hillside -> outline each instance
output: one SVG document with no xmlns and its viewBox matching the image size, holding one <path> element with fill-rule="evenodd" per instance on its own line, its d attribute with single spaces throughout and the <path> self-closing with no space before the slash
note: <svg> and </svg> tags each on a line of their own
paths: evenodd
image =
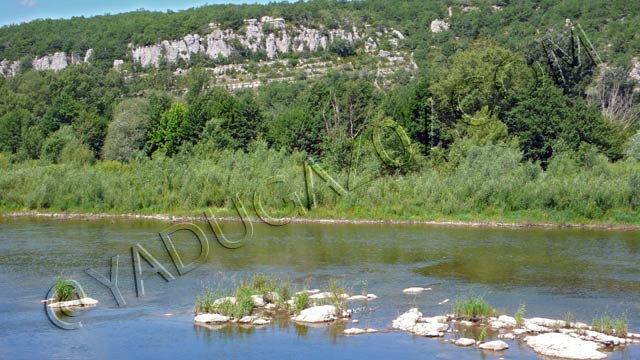
<svg viewBox="0 0 640 360">
<path fill-rule="evenodd" d="M 640 95 L 640 5 L 633 2 L 545 1 L 340 1 L 316 0 L 305 2 L 239 6 L 217 5 L 165 13 L 144 11 L 65 20 L 41 20 L 0 28 L 0 163 L 0 206 L 6 209 L 55 209 L 84 211 L 181 212 L 212 206 L 230 208 L 229 193 L 252 193 L 258 183 L 231 181 L 241 168 L 263 180 L 281 171 L 295 177 L 302 160 L 312 157 L 318 166 L 349 182 L 351 169 L 363 170 L 372 180 L 369 196 L 325 193 L 316 200 L 331 216 L 380 216 L 384 218 L 453 218 L 494 214 L 497 218 L 523 212 L 524 220 L 549 220 L 637 222 L 640 186 L 636 175 L 640 158 L 638 123 Z M 207 162 L 218 171 L 199 180 L 165 175 L 182 171 L 202 172 Z M 129 188 L 137 195 L 107 194 L 111 188 Z M 215 188 L 199 197 L 196 185 Z M 419 185 L 433 188 L 431 193 L 416 194 Z"/>
</svg>

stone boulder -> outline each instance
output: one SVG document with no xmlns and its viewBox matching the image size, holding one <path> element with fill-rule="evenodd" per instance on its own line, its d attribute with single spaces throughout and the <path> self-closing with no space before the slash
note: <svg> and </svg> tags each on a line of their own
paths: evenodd
<svg viewBox="0 0 640 360">
<path fill-rule="evenodd" d="M 604 359 L 608 356 L 604 353 L 599 351 L 599 346 L 596 342 L 587 341 L 564 334 L 558 333 L 548 333 L 535 336 L 527 336 L 524 340 L 534 351 L 544 356 L 557 357 L 567 359 Z"/>
<path fill-rule="evenodd" d="M 226 316 L 218 314 L 200 314 L 195 317 L 194 320 L 196 323 L 209 324 L 214 324 L 225 323 L 229 321 L 231 319 L 227 316 Z"/>
<path fill-rule="evenodd" d="M 455 341 L 454 344 L 458 346 L 465 347 L 473 346 L 477 343 L 476 342 L 474 339 L 466 338 L 460 338 Z"/>
<path fill-rule="evenodd" d="M 436 19 L 431 22 L 430 27 L 431 31 L 434 33 L 438 33 L 444 31 L 449 30 L 450 26 L 449 24 L 444 21 L 437 19 Z"/>
<path fill-rule="evenodd" d="M 80 307 L 95 306 L 98 304 L 98 300 L 88 297 L 67 301 L 51 303 L 46 306 L 53 308 L 73 308 Z"/>
<path fill-rule="evenodd" d="M 392 328 L 405 331 L 410 331 L 416 324 L 421 317 L 422 319 L 422 313 L 416 308 L 412 308 L 398 317 L 398 318 L 392 321 Z"/>
<path fill-rule="evenodd" d="M 320 306 L 316 306 L 302 310 L 299 315 L 293 317 L 293 320 L 298 322 L 313 323 L 319 323 L 332 321 L 337 319 L 336 313 L 337 315 L 336 307 L 332 305 L 324 305 Z"/>
<path fill-rule="evenodd" d="M 509 345 L 502 341 L 498 340 L 496 341 L 492 341 L 481 344 L 479 346 L 480 349 L 494 351 L 503 351 L 509 348 Z"/>
</svg>

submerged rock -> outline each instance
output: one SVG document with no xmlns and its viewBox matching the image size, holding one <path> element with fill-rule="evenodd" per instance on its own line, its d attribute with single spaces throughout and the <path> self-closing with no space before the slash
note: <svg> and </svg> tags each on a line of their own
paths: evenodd
<svg viewBox="0 0 640 360">
<path fill-rule="evenodd" d="M 336 312 L 337 314 L 336 307 L 332 305 L 325 305 L 321 306 L 316 306 L 302 310 L 299 315 L 293 317 L 293 321 L 312 323 L 319 323 L 332 321 L 337 319 Z"/>
<path fill-rule="evenodd" d="M 558 333 L 547 333 L 535 336 L 527 336 L 524 340 L 534 351 L 542 355 L 554 357 L 558 357 L 568 359 L 604 359 L 608 356 L 605 353 L 598 351 L 599 346 L 596 342 L 587 341 L 564 334 Z"/>
<path fill-rule="evenodd" d="M 195 317 L 194 320 L 197 323 L 209 324 L 224 323 L 228 322 L 231 319 L 227 316 L 226 316 L 218 314 L 200 314 Z"/>
<path fill-rule="evenodd" d="M 502 341 L 498 340 L 496 341 L 492 341 L 485 343 L 479 345 L 479 348 L 484 350 L 497 351 L 503 351 L 509 348 L 509 345 Z"/>
</svg>

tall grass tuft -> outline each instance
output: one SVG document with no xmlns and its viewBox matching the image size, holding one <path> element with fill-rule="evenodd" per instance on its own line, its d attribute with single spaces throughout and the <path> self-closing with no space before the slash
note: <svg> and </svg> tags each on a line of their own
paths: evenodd
<svg viewBox="0 0 640 360">
<path fill-rule="evenodd" d="M 628 322 L 626 314 L 619 317 L 615 317 L 611 315 L 606 311 L 603 315 L 599 315 L 594 318 L 592 322 L 592 327 L 594 331 L 596 331 L 611 335 L 615 335 L 621 337 L 625 337 L 628 332 Z"/>
<path fill-rule="evenodd" d="M 452 306 L 453 313 L 458 319 L 476 322 L 481 321 L 497 312 L 485 301 L 483 296 L 470 295 L 464 298 L 456 300 Z"/>
<path fill-rule="evenodd" d="M 521 325 L 524 324 L 524 315 L 526 310 L 525 305 L 526 304 L 520 304 L 514 318 L 515 318 L 516 323 L 517 325 Z"/>
<path fill-rule="evenodd" d="M 55 291 L 54 300 L 57 302 L 67 301 L 71 300 L 73 296 L 75 291 L 75 287 L 67 280 L 60 278 L 56 280 L 54 287 Z"/>
</svg>

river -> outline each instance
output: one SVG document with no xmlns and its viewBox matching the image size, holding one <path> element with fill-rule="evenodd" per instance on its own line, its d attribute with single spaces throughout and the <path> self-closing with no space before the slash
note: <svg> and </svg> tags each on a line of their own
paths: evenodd
<svg viewBox="0 0 640 360">
<path fill-rule="evenodd" d="M 277 227 L 255 223 L 253 237 L 242 248 L 231 250 L 220 246 L 207 224 L 199 223 L 210 241 L 210 253 L 205 263 L 180 277 L 158 234 L 170 225 L 159 221 L 104 220 L 0 219 L 0 317 L 0 358 L 49 358 L 64 359 L 87 358 L 239 358 L 288 359 L 306 358 L 431 359 L 539 359 L 525 343 L 507 340 L 511 348 L 502 354 L 484 353 L 476 348 L 460 348 L 437 339 L 422 338 L 394 331 L 350 337 L 341 334 L 345 326 L 389 329 L 392 318 L 417 305 L 426 317 L 450 313 L 452 301 L 468 294 L 481 295 L 500 312 L 513 316 L 520 304 L 526 304 L 526 317 L 536 316 L 563 319 L 568 311 L 578 320 L 589 323 L 593 317 L 606 311 L 614 315 L 627 314 L 630 331 L 640 332 L 640 231 L 575 230 L 528 228 L 521 229 L 457 227 L 414 225 L 292 224 Z M 326 289 L 329 278 L 338 278 L 355 295 L 365 290 L 379 297 L 366 303 L 351 303 L 359 323 L 314 327 L 294 325 L 285 318 L 259 329 L 245 329 L 231 325 L 217 331 L 193 325 L 193 303 L 205 285 L 222 294 L 237 281 L 258 272 L 289 280 L 294 287 Z M 73 319 L 82 321 L 83 327 L 77 330 L 61 330 L 49 322 L 41 301 L 60 276 L 78 281 L 90 297 L 100 300 L 99 305 Z M 158 275 L 145 277 L 145 296 L 137 297 L 130 249 L 139 243 L 176 277 L 168 282 Z M 84 273 L 89 267 L 108 277 L 112 257 L 119 255 L 119 286 L 127 306 L 119 307 L 109 290 Z M 184 260 L 196 257 L 201 248 L 194 237 L 173 237 Z M 617 349 L 609 359 L 640 359 L 640 345 Z M 231 239 L 241 232 L 240 223 L 224 223 L 223 228 Z M 416 295 L 402 294 L 404 288 L 413 286 L 429 287 L 433 290 Z"/>
</svg>

